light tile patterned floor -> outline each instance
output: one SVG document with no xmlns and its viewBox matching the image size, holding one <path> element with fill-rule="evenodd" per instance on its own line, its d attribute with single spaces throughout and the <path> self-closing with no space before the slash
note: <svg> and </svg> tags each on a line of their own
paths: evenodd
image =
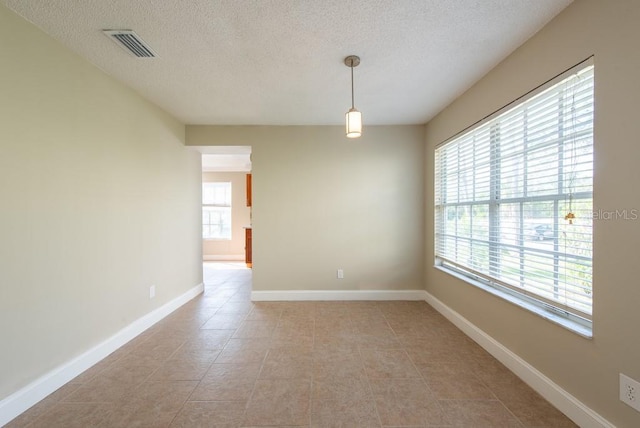
<svg viewBox="0 0 640 428">
<path fill-rule="evenodd" d="M 251 271 L 234 264 L 205 263 L 205 292 L 10 423 L 9 427 L 273 427 L 570 427 L 574 424 L 424 302 L 274 302 L 254 303 L 250 301 Z"/>
</svg>

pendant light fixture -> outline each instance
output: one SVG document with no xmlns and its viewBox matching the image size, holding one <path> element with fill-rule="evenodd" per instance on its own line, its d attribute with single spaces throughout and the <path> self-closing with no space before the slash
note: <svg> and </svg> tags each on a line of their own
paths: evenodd
<svg viewBox="0 0 640 428">
<path fill-rule="evenodd" d="M 357 138 L 361 136 L 362 132 L 362 118 L 361 113 L 354 106 L 354 96 L 353 73 L 353 68 L 358 66 L 360 63 L 360 57 L 353 55 L 345 57 L 344 62 L 346 66 L 350 67 L 351 71 L 351 94 L 352 106 L 346 114 L 346 136 L 349 138 Z"/>
</svg>

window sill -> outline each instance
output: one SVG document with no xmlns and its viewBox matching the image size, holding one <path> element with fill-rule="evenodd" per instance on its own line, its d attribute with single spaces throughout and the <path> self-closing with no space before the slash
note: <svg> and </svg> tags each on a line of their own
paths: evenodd
<svg viewBox="0 0 640 428">
<path fill-rule="evenodd" d="M 542 304 L 538 305 L 512 294 L 491 286 L 482 282 L 471 278 L 446 267 L 435 265 L 435 268 L 479 288 L 508 302 L 520 307 L 564 328 L 584 338 L 589 339 L 593 339 L 593 333 L 591 323 L 588 326 L 581 323 L 555 313 L 543 307 Z"/>
</svg>

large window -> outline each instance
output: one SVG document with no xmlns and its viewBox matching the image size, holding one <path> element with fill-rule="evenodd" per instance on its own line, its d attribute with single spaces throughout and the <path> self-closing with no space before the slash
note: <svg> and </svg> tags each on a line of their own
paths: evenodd
<svg viewBox="0 0 640 428">
<path fill-rule="evenodd" d="M 210 182 L 208 183 L 203 183 L 202 193 L 203 203 L 203 211 L 202 215 L 203 221 L 203 239 L 220 239 L 231 240 L 231 182 Z"/>
<path fill-rule="evenodd" d="M 436 148 L 435 175 L 435 237 L 436 265 L 472 279 L 475 283 L 550 318 L 561 317 L 586 328 L 590 328 L 592 301 L 592 222 L 594 71 L 591 60 L 563 74 L 533 93 L 523 102 L 505 108 L 469 130 Z"/>
</svg>

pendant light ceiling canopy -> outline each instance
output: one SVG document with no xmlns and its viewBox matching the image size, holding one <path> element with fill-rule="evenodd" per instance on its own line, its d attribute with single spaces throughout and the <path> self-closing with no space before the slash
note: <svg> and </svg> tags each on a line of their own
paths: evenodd
<svg viewBox="0 0 640 428">
<path fill-rule="evenodd" d="M 362 114 L 354 107 L 354 91 L 353 72 L 353 68 L 358 66 L 360 63 L 360 57 L 353 55 L 345 57 L 344 62 L 351 70 L 351 98 L 352 104 L 350 109 L 346 114 L 346 136 L 349 138 L 357 138 L 361 136 L 362 132 Z"/>
</svg>

